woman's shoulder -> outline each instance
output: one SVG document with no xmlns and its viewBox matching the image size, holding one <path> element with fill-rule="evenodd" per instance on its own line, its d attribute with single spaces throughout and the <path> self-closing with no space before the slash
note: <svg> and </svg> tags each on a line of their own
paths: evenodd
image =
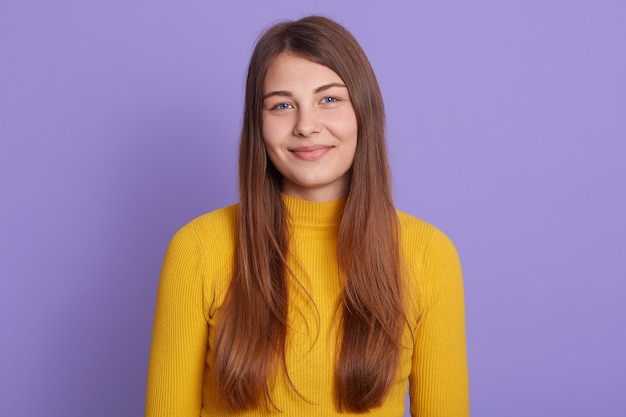
<svg viewBox="0 0 626 417">
<path fill-rule="evenodd" d="M 234 243 L 237 217 L 237 205 L 235 204 L 205 213 L 193 219 L 178 229 L 171 241 L 173 242 L 182 240 L 187 242 L 194 241 L 195 245 L 205 249 L 209 248 L 213 248 L 217 250 L 222 250 L 227 248 L 231 248 Z"/>
<path fill-rule="evenodd" d="M 435 226 L 423 220 L 402 212 L 397 212 L 400 226 L 400 236 L 403 258 L 411 278 L 410 292 L 416 299 L 419 306 L 418 311 L 424 311 L 429 309 L 441 295 L 462 293 L 462 275 L 459 258 L 455 245 L 445 233 Z"/>
<path fill-rule="evenodd" d="M 444 232 L 434 225 L 414 216 L 398 210 L 397 214 L 400 226 L 400 230 L 403 243 L 410 243 L 422 247 L 426 247 L 432 245 L 433 243 L 440 242 L 453 246 L 452 242 Z"/>
<path fill-rule="evenodd" d="M 175 288 L 174 293 L 192 290 L 189 297 L 201 296 L 205 315 L 208 320 L 215 312 L 225 294 L 232 271 L 232 258 L 234 254 L 237 206 L 233 205 L 209 212 L 193 219 L 180 228 L 171 239 L 166 252 L 161 275 L 161 287 L 166 288 Z"/>
<path fill-rule="evenodd" d="M 232 229 L 235 227 L 237 218 L 237 203 L 208 212 L 197 217 L 188 222 L 183 228 L 190 227 L 200 231 L 211 231 L 217 229 Z"/>
<path fill-rule="evenodd" d="M 423 220 L 406 213 L 398 211 L 398 216 L 400 227 L 400 241 L 406 258 L 411 260 L 414 265 L 421 269 L 426 269 L 428 265 L 441 262 L 448 263 L 458 263 L 458 255 L 456 247 L 449 237 L 441 230 L 437 227 Z"/>
</svg>

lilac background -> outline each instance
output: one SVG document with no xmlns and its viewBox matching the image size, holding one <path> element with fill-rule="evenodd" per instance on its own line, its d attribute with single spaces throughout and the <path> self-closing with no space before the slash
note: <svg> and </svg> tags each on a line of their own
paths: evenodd
<svg viewBox="0 0 626 417">
<path fill-rule="evenodd" d="M 344 23 L 361 42 L 377 72 L 385 99 L 397 207 L 436 224 L 453 238 L 461 255 L 465 274 L 472 415 L 481 417 L 626 416 L 626 291 L 624 262 L 626 230 L 626 4 L 623 0 L 567 1 L 563 0 L 398 2 L 326 1 L 297 2 L 121 1 L 1 1 L 0 10 L 0 416 L 138 416 L 143 414 L 148 353 L 158 275 L 167 242 L 176 229 L 199 214 L 236 201 L 235 156 L 241 116 L 243 76 L 255 37 L 271 22 L 318 12 Z"/>
</svg>

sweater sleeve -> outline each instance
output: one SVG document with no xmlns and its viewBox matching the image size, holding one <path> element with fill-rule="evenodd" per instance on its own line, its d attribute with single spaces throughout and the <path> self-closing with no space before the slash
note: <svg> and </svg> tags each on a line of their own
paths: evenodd
<svg viewBox="0 0 626 417">
<path fill-rule="evenodd" d="M 167 416 L 196 417 L 200 415 L 202 404 L 202 387 L 208 336 L 208 327 L 203 308 L 202 254 L 192 223 L 179 230 L 171 241 L 167 251 L 161 273 L 156 304 L 147 386 L 146 417 L 163 417 Z"/>
<path fill-rule="evenodd" d="M 411 415 L 415 417 L 469 417 L 469 398 L 465 332 L 464 299 L 461 269 L 456 249 L 450 240 L 440 230 L 435 230 L 426 250 L 423 268 L 423 278 L 424 303 L 414 335 L 415 339 L 410 385 Z"/>
</svg>

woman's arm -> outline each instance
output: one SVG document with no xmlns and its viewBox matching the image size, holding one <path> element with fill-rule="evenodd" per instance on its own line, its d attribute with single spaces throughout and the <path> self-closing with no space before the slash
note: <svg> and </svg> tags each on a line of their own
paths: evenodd
<svg viewBox="0 0 626 417">
<path fill-rule="evenodd" d="M 166 254 L 161 274 L 156 305 L 147 387 L 146 417 L 174 416 L 187 417 L 198 417 L 201 411 L 203 378 L 208 336 L 208 327 L 203 308 L 202 254 L 192 224 L 188 224 L 173 237 Z"/>
<path fill-rule="evenodd" d="M 426 251 L 421 288 L 425 299 L 415 333 L 415 344 L 410 382 L 411 416 L 416 417 L 469 417 L 468 375 L 466 352 L 463 284 L 459 259 L 454 245 L 442 232 L 436 230 Z"/>
</svg>

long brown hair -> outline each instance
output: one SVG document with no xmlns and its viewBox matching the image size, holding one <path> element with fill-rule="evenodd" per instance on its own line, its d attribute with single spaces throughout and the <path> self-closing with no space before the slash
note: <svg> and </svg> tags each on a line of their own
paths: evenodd
<svg viewBox="0 0 626 417">
<path fill-rule="evenodd" d="M 285 211 L 280 194 L 281 176 L 266 155 L 262 134 L 263 84 L 269 64 L 278 54 L 288 51 L 330 68 L 342 78 L 348 89 L 358 122 L 358 135 L 348 194 L 339 232 L 338 257 L 343 284 L 340 312 L 341 323 L 335 369 L 335 395 L 337 408 L 344 411 L 363 412 L 382 404 L 394 382 L 401 350 L 400 341 L 406 324 L 401 277 L 397 219 L 392 199 L 390 177 L 386 151 L 383 101 L 375 75 L 365 54 L 353 36 L 339 24 L 325 17 L 311 16 L 299 20 L 279 23 L 270 28 L 257 42 L 248 69 L 239 159 L 239 194 L 237 236 L 233 275 L 220 315 L 216 331 L 214 364 L 217 388 L 221 396 L 236 410 L 255 408 L 264 400 L 271 402 L 271 380 L 281 368 L 285 372 L 285 343 L 287 330 L 288 282 L 291 273 L 286 261 L 288 241 Z"/>
</svg>

